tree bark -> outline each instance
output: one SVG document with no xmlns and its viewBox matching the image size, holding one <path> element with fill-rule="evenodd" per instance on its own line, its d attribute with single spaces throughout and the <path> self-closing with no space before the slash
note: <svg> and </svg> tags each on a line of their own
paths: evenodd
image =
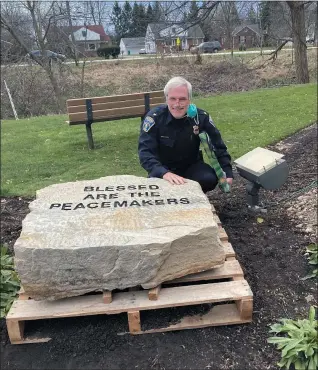
<svg viewBox="0 0 318 370">
<path fill-rule="evenodd" d="M 301 84 L 309 83 L 309 76 L 307 56 L 306 37 L 305 19 L 304 8 L 305 3 L 301 1 L 286 1 L 289 7 L 291 12 L 292 28 L 293 39 L 295 54 L 296 78 L 297 82 Z"/>
<path fill-rule="evenodd" d="M 34 29 L 37 37 L 38 46 L 39 45 L 43 56 L 46 49 L 44 40 L 43 40 L 41 28 L 41 16 L 40 11 L 35 2 L 27 1 L 29 11 L 31 15 Z M 47 58 L 43 58 L 44 62 L 42 64 L 43 68 L 46 72 L 53 88 L 56 99 L 60 113 L 63 109 L 64 102 L 62 98 L 61 90 L 56 78 L 52 70 L 51 65 L 52 61 Z M 37 18 L 35 12 L 39 13 Z"/>
<path fill-rule="evenodd" d="M 78 66 L 79 64 L 78 60 L 78 56 L 76 42 L 73 30 L 72 21 L 70 12 L 70 8 L 69 1 L 66 1 L 66 7 L 67 11 L 68 21 L 72 43 L 72 47 L 74 56 L 75 65 Z"/>
</svg>

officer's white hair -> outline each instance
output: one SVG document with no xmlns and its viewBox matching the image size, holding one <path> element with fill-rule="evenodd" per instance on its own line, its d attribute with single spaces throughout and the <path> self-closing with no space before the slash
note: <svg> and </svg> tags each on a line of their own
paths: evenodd
<svg viewBox="0 0 318 370">
<path fill-rule="evenodd" d="M 193 98 L 192 97 L 192 84 L 182 77 L 172 77 L 167 83 L 164 88 L 164 94 L 167 99 L 168 95 L 168 94 L 170 90 L 170 89 L 182 86 L 186 86 L 188 91 L 189 99 Z"/>
</svg>

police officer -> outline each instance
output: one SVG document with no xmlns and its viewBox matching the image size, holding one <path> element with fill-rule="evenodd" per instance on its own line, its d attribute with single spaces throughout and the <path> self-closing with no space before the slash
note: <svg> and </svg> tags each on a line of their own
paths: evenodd
<svg viewBox="0 0 318 370">
<path fill-rule="evenodd" d="M 182 77 L 174 77 L 168 81 L 164 89 L 167 104 L 155 108 L 148 112 L 142 123 L 138 148 L 140 163 L 147 172 L 149 177 L 163 178 L 172 184 L 179 185 L 183 184 L 189 179 L 199 182 L 204 192 L 212 190 L 216 187 L 218 180 L 213 168 L 204 162 L 199 148 L 200 144 L 199 132 L 204 131 L 208 134 L 217 158 L 226 176 L 228 184 L 232 184 L 233 176 L 230 156 L 218 130 L 210 116 L 204 110 L 198 109 L 196 117 L 192 118 L 188 117 L 187 113 L 192 95 L 192 85 Z"/>
</svg>

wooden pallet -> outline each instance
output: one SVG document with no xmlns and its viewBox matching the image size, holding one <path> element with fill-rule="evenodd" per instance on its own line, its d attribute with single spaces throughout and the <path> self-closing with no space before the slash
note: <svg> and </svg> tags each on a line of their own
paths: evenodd
<svg viewBox="0 0 318 370">
<path fill-rule="evenodd" d="M 130 334 L 141 334 L 224 325 L 248 323 L 252 321 L 253 295 L 247 282 L 244 278 L 243 272 L 239 263 L 235 257 L 235 253 L 217 216 L 214 215 L 219 226 L 219 236 L 225 248 L 226 258 L 225 264 L 221 267 L 195 274 L 188 275 L 171 281 L 165 282 L 160 286 L 149 290 L 138 290 L 132 289 L 128 291 L 115 293 L 107 292 L 101 294 L 87 295 L 62 299 L 55 301 L 33 301 L 21 289 L 19 299 L 14 302 L 6 318 L 8 334 L 12 344 L 18 344 L 47 342 L 51 338 L 24 338 L 24 325 L 26 321 L 54 318 L 60 318 L 107 314 L 115 314 L 127 312 L 129 330 Z M 140 320 L 140 312 L 149 310 L 203 304 L 207 303 L 218 303 L 208 312 L 203 315 L 185 316 L 176 324 L 167 327 L 142 330 Z"/>
</svg>

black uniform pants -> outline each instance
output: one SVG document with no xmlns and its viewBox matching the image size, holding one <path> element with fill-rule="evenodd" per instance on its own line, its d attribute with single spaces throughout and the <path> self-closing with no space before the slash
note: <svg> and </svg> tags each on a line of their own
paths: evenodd
<svg viewBox="0 0 318 370">
<path fill-rule="evenodd" d="M 174 173 L 185 178 L 199 182 L 201 186 L 203 192 L 205 193 L 214 189 L 218 183 L 218 179 L 215 172 L 213 168 L 201 160 L 191 165 L 187 168 L 182 170 L 177 169 L 172 171 Z"/>
</svg>

